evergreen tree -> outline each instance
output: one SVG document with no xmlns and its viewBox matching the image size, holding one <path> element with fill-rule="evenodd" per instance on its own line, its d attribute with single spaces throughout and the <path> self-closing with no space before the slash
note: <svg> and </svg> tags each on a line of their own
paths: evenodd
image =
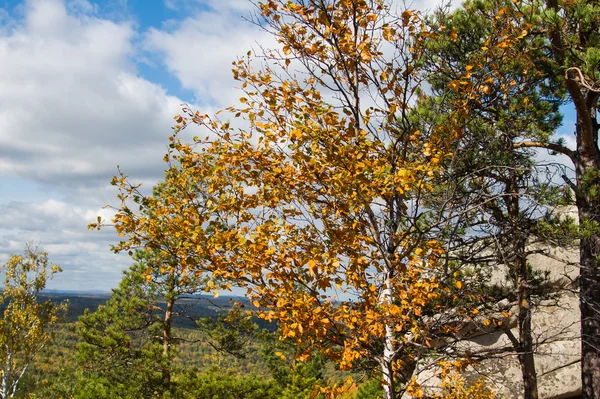
<svg viewBox="0 0 600 399">
<path fill-rule="evenodd" d="M 177 335 L 174 329 L 175 319 L 196 321 L 202 335 L 191 343 L 204 343 L 219 351 L 235 356 L 243 356 L 248 336 L 256 327 L 238 304 L 217 319 L 198 319 L 193 313 L 193 305 L 197 300 L 189 295 L 204 291 L 203 281 L 190 278 L 176 272 L 176 268 L 155 263 L 164 258 L 146 251 L 139 251 L 134 254 L 135 264 L 126 272 L 118 288 L 113 290 L 112 298 L 94 312 L 87 311 L 75 325 L 75 330 L 81 341 L 78 345 L 76 358 L 82 369 L 77 382 L 77 397 L 121 397 L 144 398 L 167 397 L 174 395 L 180 382 L 173 380 L 173 375 L 179 372 L 175 364 L 176 349 L 179 342 L 186 339 Z M 185 298 L 186 304 L 178 304 Z"/>
<path fill-rule="evenodd" d="M 281 398 L 281 388 L 272 380 L 269 381 L 257 376 L 248 375 L 244 376 L 239 375 L 226 370 L 222 370 L 217 367 L 214 367 L 204 373 L 191 372 L 182 378 L 176 398 L 185 399 L 277 399 Z"/>
<path fill-rule="evenodd" d="M 371 378 L 364 383 L 359 386 L 358 390 L 354 399 L 383 399 L 383 392 L 380 380 L 376 378 Z"/>
<path fill-rule="evenodd" d="M 281 399 L 304 399 L 313 398 L 316 385 L 325 385 L 323 373 L 324 367 L 324 360 L 318 356 L 314 356 L 308 359 L 301 361 L 296 361 L 295 358 L 294 348 L 290 344 L 282 342 L 277 338 L 280 331 L 275 334 L 269 333 L 264 333 L 261 338 L 262 342 L 262 355 L 266 362 L 270 370 L 274 380 L 282 390 Z"/>
<path fill-rule="evenodd" d="M 297 362 L 290 371 L 289 375 L 289 379 L 282 393 L 281 398 L 284 399 L 302 399 L 319 398 L 319 396 L 315 396 L 314 394 L 317 384 L 323 385 L 323 365 L 320 359 L 314 358 L 303 362 Z"/>
<path fill-rule="evenodd" d="M 501 0 L 471 2 L 471 7 L 465 9 L 467 13 L 477 13 L 484 9 L 495 10 L 495 15 L 488 15 L 494 23 L 494 28 L 472 53 L 464 53 L 468 58 L 479 57 L 488 65 L 518 62 L 529 67 L 517 71 L 517 79 L 509 80 L 489 92 L 497 97 L 511 96 L 511 90 L 528 75 L 538 74 L 545 79 L 531 87 L 541 92 L 546 83 L 555 86 L 574 108 L 577 121 L 575 129 L 576 147 L 573 151 L 562 143 L 545 138 L 523 136 L 513 145 L 518 148 L 540 148 L 563 154 L 569 158 L 575 168 L 575 180 L 563 175 L 568 186 L 574 193 L 579 219 L 579 229 L 580 276 L 578 280 L 580 300 L 582 353 L 582 389 L 584 398 L 600 398 L 600 284 L 600 178 L 600 150 L 598 146 L 599 125 L 597 111 L 600 95 L 600 3 L 596 0 L 582 0 L 568 1 L 548 0 L 544 1 L 526 0 L 512 2 Z M 465 74 L 453 84 L 460 85 L 469 85 L 469 74 Z M 475 71 L 483 67 L 483 62 L 467 64 Z M 502 82 L 502 76 L 490 75 L 492 82 Z M 522 110 L 536 103 L 522 104 Z M 454 31 L 454 37 L 460 41 L 459 35 Z M 528 97 L 515 96 L 524 100 Z"/>
<path fill-rule="evenodd" d="M 472 86 L 476 89 L 481 88 L 480 94 L 463 100 L 472 104 L 480 99 L 499 98 L 511 98 L 513 87 L 519 87 L 522 79 L 533 74 L 539 74 L 543 79 L 531 87 L 541 93 L 546 84 L 554 85 L 575 109 L 577 120 L 575 131 L 576 147 L 573 151 L 560 142 L 553 141 L 548 137 L 522 136 L 512 144 L 516 148 L 543 148 L 566 155 L 572 161 L 575 171 L 575 181 L 571 180 L 567 175 L 563 176 L 570 189 L 574 192 L 580 227 L 580 270 L 579 285 L 581 320 L 582 358 L 582 382 L 583 398 L 600 398 L 600 253 L 600 176 L 600 150 L 598 146 L 599 127 L 597 111 L 600 94 L 600 4 L 595 0 L 558 1 L 554 0 L 541 1 L 527 0 L 512 2 L 501 0 L 471 2 L 464 12 L 475 14 L 487 9 L 495 12 L 487 15 L 494 24 L 493 30 L 463 58 L 471 61 L 460 78 L 453 81 L 454 87 L 468 86 L 473 83 L 470 71 L 488 71 L 490 80 L 495 86 Z M 510 80 L 505 80 L 499 70 L 486 70 L 486 66 L 512 63 L 520 63 L 528 67 L 515 70 L 516 74 L 508 74 Z M 524 110 L 536 104 L 523 102 L 529 97 L 516 94 L 514 98 L 523 101 L 519 108 Z M 451 39 L 462 42 L 464 38 L 455 31 L 449 30 Z M 499 112 L 511 108 L 487 107 L 488 111 Z M 533 115 L 538 118 L 544 115 Z"/>
<path fill-rule="evenodd" d="M 150 287 L 144 275 L 147 266 L 143 261 L 137 263 L 126 272 L 118 288 L 113 290 L 112 298 L 94 312 L 86 312 L 75 325 L 75 330 L 81 341 L 78 345 L 76 358 L 82 369 L 78 376 L 76 397 L 113 398 L 152 398 L 155 392 L 162 393 L 169 390 L 169 386 L 164 384 L 163 373 L 172 371 L 172 354 L 163 355 L 162 334 L 164 326 L 158 312 L 156 304 L 158 300 L 157 292 Z"/>
<path fill-rule="evenodd" d="M 534 309 L 551 294 L 549 276 L 532 271 L 527 258 L 535 253 L 548 253 L 552 246 L 569 244 L 573 237 L 573 223 L 557 212 L 557 208 L 569 202 L 568 191 L 556 183 L 555 177 L 565 173 L 556 165 L 536 161 L 533 151 L 522 144 L 524 140 L 560 145 L 550 140 L 562 121 L 558 109 L 564 100 L 560 84 L 547 78 L 548 71 L 534 59 L 515 57 L 491 57 L 502 50 L 500 44 L 507 38 L 500 33 L 505 29 L 502 9 L 513 3 L 492 0 L 467 2 L 464 7 L 450 14 L 440 11 L 435 16 L 435 25 L 445 26 L 445 32 L 429 43 L 431 73 L 429 79 L 437 96 L 422 99 L 422 112 L 430 119 L 438 120 L 457 111 L 458 103 L 468 116 L 452 158 L 448 160 L 437 191 L 432 194 L 431 205 L 443 208 L 447 217 L 453 219 L 449 229 L 443 232 L 447 254 L 446 262 L 456 268 L 448 272 L 464 273 L 468 269 L 476 268 L 490 275 L 485 269 L 503 265 L 508 268 L 508 284 L 491 291 L 484 279 L 471 279 L 477 286 L 472 285 L 468 288 L 480 292 L 476 297 L 486 303 L 477 310 L 491 309 L 496 313 L 510 311 L 512 306 L 501 308 L 494 306 L 506 297 L 509 304 L 516 304 L 518 335 L 514 334 L 505 323 L 499 325 L 510 340 L 520 363 L 524 384 L 524 398 L 538 399 L 537 381 L 534 354 L 537 349 L 533 338 L 531 320 Z M 522 37 L 507 44 L 516 53 L 542 47 L 543 40 L 538 37 Z M 537 57 L 544 58 L 543 50 L 538 50 Z M 471 87 L 467 95 L 460 87 Z"/>
</svg>

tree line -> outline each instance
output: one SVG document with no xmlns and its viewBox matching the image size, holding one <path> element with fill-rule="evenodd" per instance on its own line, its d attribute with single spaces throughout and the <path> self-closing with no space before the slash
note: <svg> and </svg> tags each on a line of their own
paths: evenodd
<svg viewBox="0 0 600 399">
<path fill-rule="evenodd" d="M 5 266 L 7 273 L 3 298 L 2 361 L 2 398 L 56 399 L 63 398 L 206 398 L 309 398 L 316 384 L 326 385 L 342 376 L 322 359 L 316 358 L 300 365 L 293 364 L 293 349 L 277 340 L 276 331 L 259 327 L 240 303 L 233 303 L 221 310 L 219 317 L 204 317 L 191 305 L 194 300 L 160 281 L 152 281 L 144 276 L 150 254 L 136 251 L 134 265 L 124 272 L 123 279 L 106 302 L 93 311 L 87 310 L 75 322 L 63 324 L 67 311 L 67 301 L 59 302 L 44 298 L 40 293 L 50 275 L 59 271 L 58 267 L 49 265 L 46 253 L 28 248 L 23 256 L 15 254 Z M 183 319 L 193 319 L 195 328 L 177 326 Z"/>
</svg>

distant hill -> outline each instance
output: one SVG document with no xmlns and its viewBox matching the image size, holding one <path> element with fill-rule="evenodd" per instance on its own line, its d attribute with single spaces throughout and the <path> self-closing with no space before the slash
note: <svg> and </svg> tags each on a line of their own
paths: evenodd
<svg viewBox="0 0 600 399">
<path fill-rule="evenodd" d="M 111 293 L 100 291 L 76 291 L 54 290 L 45 290 L 38 295 L 41 301 L 52 300 L 50 301 L 58 303 L 68 300 L 69 304 L 67 315 L 67 322 L 74 322 L 88 309 L 93 312 L 111 298 Z M 250 308 L 252 306 L 247 298 L 238 296 L 222 296 L 215 298 L 211 295 L 196 295 L 180 299 L 175 306 L 175 311 L 187 314 L 195 319 L 202 318 L 217 318 L 219 314 L 228 310 L 234 302 L 239 302 Z M 185 318 L 175 317 L 175 325 L 178 327 L 195 328 L 195 324 L 193 321 Z M 255 320 L 260 326 L 271 330 L 275 328 L 274 324 L 266 322 L 262 320 Z"/>
<path fill-rule="evenodd" d="M 111 291 L 99 290 L 71 290 L 49 289 L 44 289 L 40 294 L 51 295 L 72 295 L 89 296 L 104 295 L 109 296 L 113 293 Z"/>
<path fill-rule="evenodd" d="M 68 299 L 69 303 L 67 314 L 67 322 L 71 322 L 76 321 L 78 317 L 84 313 L 85 309 L 90 309 L 90 311 L 95 311 L 98 307 L 106 302 L 112 296 L 108 293 L 99 294 L 85 293 L 69 293 L 56 291 L 56 292 L 43 291 L 45 292 L 38 294 L 39 301 L 45 301 L 50 300 L 56 303 L 61 303 Z"/>
</svg>

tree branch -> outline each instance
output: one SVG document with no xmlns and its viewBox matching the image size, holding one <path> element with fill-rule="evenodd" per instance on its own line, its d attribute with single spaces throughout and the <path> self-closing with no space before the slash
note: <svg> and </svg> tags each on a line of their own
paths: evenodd
<svg viewBox="0 0 600 399">
<path fill-rule="evenodd" d="M 543 148 L 548 150 L 557 152 L 567 156 L 571 159 L 571 161 L 575 163 L 575 151 L 572 150 L 562 145 L 555 143 L 547 143 L 535 141 L 525 141 L 523 142 L 515 143 L 514 146 L 516 148 Z"/>
</svg>

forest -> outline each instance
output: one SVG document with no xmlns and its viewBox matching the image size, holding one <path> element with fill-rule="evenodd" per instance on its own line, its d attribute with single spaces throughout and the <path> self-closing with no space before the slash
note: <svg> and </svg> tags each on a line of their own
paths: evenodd
<svg viewBox="0 0 600 399">
<path fill-rule="evenodd" d="M 549 338 L 537 333 L 536 317 L 568 295 L 576 297 L 579 314 L 577 336 L 578 398 L 600 399 L 600 158 L 597 111 L 600 97 L 600 2 L 593 0 L 468 0 L 457 8 L 443 7 L 425 14 L 387 0 L 263 0 L 247 18 L 273 37 L 276 48 L 263 43 L 232 61 L 232 73 L 239 86 L 239 102 L 211 115 L 184 103 L 168 138 L 163 179 L 150 189 L 121 171 L 111 179 L 118 199 L 110 207 L 115 217 L 106 220 L 100 216 L 87 226 L 90 230 L 115 229 L 120 238 L 111 251 L 130 255 L 132 265 L 108 300 L 65 323 L 69 303 L 43 300 L 42 289 L 60 268 L 49 263 L 48 254 L 30 247 L 6 262 L 0 342 L 0 398 L 253 398 L 440 399 L 545 398 L 551 374 L 538 371 Z M 489 373 L 477 371 L 487 362 L 510 358 L 518 367 L 519 392 L 506 396 Z M 557 276 L 533 264 L 537 255 L 576 269 L 576 275 Z M 507 345 L 474 351 L 470 340 L 480 334 L 497 334 Z M 246 293 L 245 298 L 219 301 L 233 290 Z M 573 113 L 576 126 L 562 126 L 565 111 Z M 213 305 L 196 307 L 198 299 Z"/>
</svg>

